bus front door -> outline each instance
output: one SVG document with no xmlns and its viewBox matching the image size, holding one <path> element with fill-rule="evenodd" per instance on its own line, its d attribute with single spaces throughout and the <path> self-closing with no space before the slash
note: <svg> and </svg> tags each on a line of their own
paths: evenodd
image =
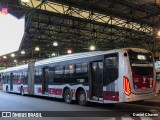
<svg viewBox="0 0 160 120">
<path fill-rule="evenodd" d="M 47 68 L 43 68 L 43 72 L 42 85 L 42 94 L 48 94 L 48 84 L 49 80 L 48 82 L 49 76 L 49 69 Z"/>
<path fill-rule="evenodd" d="M 10 91 L 14 90 L 13 89 L 13 73 L 10 73 Z"/>
<path fill-rule="evenodd" d="M 103 100 L 103 94 L 102 96 L 103 92 L 103 62 L 101 61 L 97 61 L 90 63 L 90 92 L 91 94 L 90 99 L 95 100 Z"/>
</svg>

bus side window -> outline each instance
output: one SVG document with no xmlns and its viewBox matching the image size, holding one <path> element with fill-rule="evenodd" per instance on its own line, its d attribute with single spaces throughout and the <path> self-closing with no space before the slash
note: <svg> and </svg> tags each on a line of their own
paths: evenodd
<svg viewBox="0 0 160 120">
<path fill-rule="evenodd" d="M 23 71 L 22 71 L 21 76 L 21 83 L 25 84 L 26 83 L 25 78 L 26 80 L 25 76 L 25 72 Z"/>
<path fill-rule="evenodd" d="M 74 65 L 68 65 L 66 66 L 65 67 L 65 77 L 70 76 L 72 76 L 74 72 Z"/>
<path fill-rule="evenodd" d="M 82 63 L 82 71 L 84 77 L 88 72 L 88 64 L 86 63 Z"/>
<path fill-rule="evenodd" d="M 17 84 L 18 82 L 18 77 L 17 72 L 14 72 L 13 75 L 13 84 Z M 10 75 L 10 77 L 11 77 L 11 76 Z"/>
<path fill-rule="evenodd" d="M 3 82 L 3 84 L 5 84 L 9 83 L 9 81 L 8 74 L 3 74 L 2 78 Z"/>
<path fill-rule="evenodd" d="M 24 80 L 24 84 L 27 84 L 28 82 L 28 74 L 26 70 L 24 73 L 24 78 L 23 78 Z"/>
<path fill-rule="evenodd" d="M 79 76 L 80 76 L 82 72 L 82 67 L 81 62 L 80 64 L 76 64 L 75 66 L 76 74 L 74 75 Z"/>
<path fill-rule="evenodd" d="M 11 77 L 9 72 L 7 75 L 7 80 L 9 84 L 11 81 Z"/>
<path fill-rule="evenodd" d="M 105 58 L 105 64 L 104 62 L 105 66 L 105 73 L 104 73 L 106 81 L 108 84 L 113 81 L 117 79 L 118 77 L 118 54 L 109 54 L 111 55 L 106 55 Z"/>
<path fill-rule="evenodd" d="M 88 64 L 86 63 L 81 63 L 83 64 L 79 63 L 81 64 L 76 64 L 76 76 L 87 76 L 88 72 Z"/>
<path fill-rule="evenodd" d="M 75 77 L 74 77 L 77 83 L 85 83 L 89 82 L 88 79 L 89 81 L 88 76 L 89 66 L 88 68 L 89 64 L 87 63 L 78 63 L 76 64 L 75 65 Z"/>
<path fill-rule="evenodd" d="M 54 81 L 54 73 L 55 75 L 54 71 L 55 73 L 54 67 L 50 67 L 49 70 L 49 83 L 53 83 Z"/>
<path fill-rule="evenodd" d="M 156 75 L 156 81 L 160 81 L 160 72 L 157 72 Z"/>
<path fill-rule="evenodd" d="M 105 61 L 105 66 L 108 67 L 113 67 L 113 62 L 111 58 L 106 58 Z"/>
<path fill-rule="evenodd" d="M 7 76 L 6 74 L 3 74 L 2 78 L 3 84 L 7 84 L 8 83 Z"/>
<path fill-rule="evenodd" d="M 35 79 L 35 83 L 42 83 L 42 70 L 39 68 L 35 70 L 35 77 L 34 75 Z"/>
<path fill-rule="evenodd" d="M 56 65 L 55 70 L 54 83 L 62 83 L 63 81 L 63 73 L 64 69 L 63 71 L 63 66 L 57 66 Z"/>
</svg>

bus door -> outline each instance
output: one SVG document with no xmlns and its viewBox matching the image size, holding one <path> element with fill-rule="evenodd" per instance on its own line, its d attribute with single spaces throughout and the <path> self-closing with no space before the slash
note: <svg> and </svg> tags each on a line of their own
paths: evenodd
<svg viewBox="0 0 160 120">
<path fill-rule="evenodd" d="M 14 90 L 13 89 L 13 73 L 10 73 L 10 91 Z"/>
<path fill-rule="evenodd" d="M 91 96 L 90 96 L 92 100 L 103 100 L 102 96 L 103 90 L 103 62 L 101 61 L 96 61 L 91 63 L 90 64 L 90 90 Z"/>
<path fill-rule="evenodd" d="M 49 68 L 43 68 L 43 72 L 42 83 L 42 93 L 44 94 L 48 94 L 48 89 L 49 75 Z"/>
<path fill-rule="evenodd" d="M 120 99 L 118 98 L 119 94 L 117 91 L 118 91 L 118 81 L 117 81 L 119 73 L 118 71 L 119 67 L 118 68 L 119 64 L 118 57 L 118 53 L 114 53 L 106 55 L 105 54 L 104 65 L 104 82 L 103 82 L 105 87 L 104 91 L 103 98 L 107 100 L 116 100 Z"/>
</svg>

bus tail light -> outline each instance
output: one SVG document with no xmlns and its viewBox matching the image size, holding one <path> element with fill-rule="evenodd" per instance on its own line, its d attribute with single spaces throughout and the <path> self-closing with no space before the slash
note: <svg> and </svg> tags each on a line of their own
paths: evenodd
<svg viewBox="0 0 160 120">
<path fill-rule="evenodd" d="M 124 76 L 123 78 L 123 82 L 124 92 L 127 96 L 129 96 L 131 92 L 131 87 L 130 86 L 129 79 L 128 78 Z"/>
</svg>

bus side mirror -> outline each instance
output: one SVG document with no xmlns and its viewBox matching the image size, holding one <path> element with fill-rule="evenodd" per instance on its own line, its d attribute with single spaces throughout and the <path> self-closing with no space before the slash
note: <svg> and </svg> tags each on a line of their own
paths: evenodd
<svg viewBox="0 0 160 120">
<path fill-rule="evenodd" d="M 127 55 L 126 51 L 124 54 L 125 58 Z"/>
</svg>

